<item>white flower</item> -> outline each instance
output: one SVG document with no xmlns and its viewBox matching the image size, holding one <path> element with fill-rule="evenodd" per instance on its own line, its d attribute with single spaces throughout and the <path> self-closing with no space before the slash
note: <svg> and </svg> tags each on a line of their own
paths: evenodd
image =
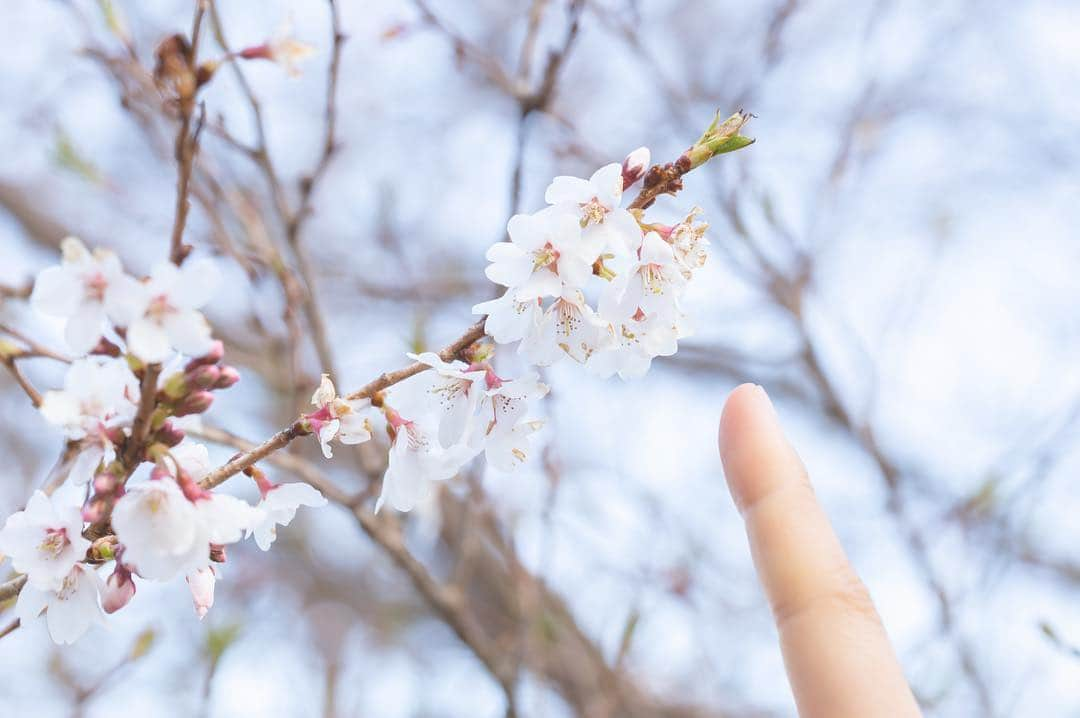
<svg viewBox="0 0 1080 718">
<path fill-rule="evenodd" d="M 527 413 L 529 401 L 543 397 L 550 389 L 538 380 L 538 376 L 534 371 L 514 380 L 502 380 L 490 370 L 486 379 L 488 386 L 480 410 L 482 422 L 478 424 L 470 440 L 474 446 L 482 446 L 488 463 L 503 471 L 510 471 L 527 458 L 528 446 L 528 436 L 540 428 L 544 422 L 532 420 L 523 422 L 522 417 Z"/>
<path fill-rule="evenodd" d="M 261 512 L 261 518 L 248 533 L 249 537 L 253 533 L 257 544 L 262 551 L 267 551 L 276 538 L 277 525 L 288 526 L 295 516 L 297 510 L 300 506 L 319 507 L 326 505 L 327 501 L 317 489 L 305 483 L 290 483 L 276 486 L 268 490 L 256 508 Z"/>
<path fill-rule="evenodd" d="M 213 348 L 211 329 L 205 318 L 198 310 L 210 300 L 220 281 L 220 274 L 216 263 L 209 259 L 187 261 L 180 269 L 170 262 L 162 262 L 155 265 L 147 283 L 134 285 L 121 301 L 125 310 L 117 323 L 127 326 L 126 339 L 129 351 L 145 362 L 154 363 L 166 360 L 173 349 L 183 354 L 194 357 L 202 356 Z"/>
<path fill-rule="evenodd" d="M 44 591 L 58 591 L 76 563 L 82 560 L 92 543 L 82 536 L 83 524 L 80 507 L 59 504 L 39 490 L 34 493 L 25 509 L 9 516 L 0 532 L 0 553 L 10 555 L 15 571 L 26 574 L 28 585 Z"/>
<path fill-rule="evenodd" d="M 461 442 L 469 426 L 483 395 L 483 380 L 485 376 L 484 369 L 472 369 L 462 361 L 445 362 L 433 352 L 425 352 L 419 355 L 409 353 L 408 357 L 435 369 L 434 373 L 428 372 L 419 379 L 409 383 L 410 387 L 423 387 L 423 392 L 419 400 L 428 407 L 433 407 L 438 418 L 438 435 L 440 444 L 446 449 Z M 423 411 L 424 406 L 418 406 L 412 414 Z"/>
<path fill-rule="evenodd" d="M 497 342 L 503 344 L 521 340 L 537 326 L 543 312 L 540 298 L 522 302 L 515 299 L 515 289 L 509 289 L 498 299 L 491 300 L 475 305 L 472 310 L 473 314 L 487 315 L 485 322 L 485 332 Z"/>
<path fill-rule="evenodd" d="M 384 475 L 381 493 L 374 510 L 378 512 L 387 501 L 398 511 L 410 511 L 416 504 L 429 481 L 438 481 L 450 478 L 470 459 L 478 452 L 464 443 L 446 449 L 427 430 L 417 422 L 404 419 L 392 412 L 388 418 L 395 432 L 388 458 L 388 467 Z"/>
<path fill-rule="evenodd" d="M 650 232 L 644 238 L 639 254 L 639 260 L 629 276 L 629 282 L 625 289 L 625 294 L 620 300 L 620 304 L 630 309 L 631 316 L 638 309 L 650 314 L 655 313 L 667 314 L 676 309 L 678 300 L 685 287 L 686 279 L 676 258 L 672 246 L 655 232 Z"/>
<path fill-rule="evenodd" d="M 590 306 L 586 304 L 584 296 L 579 289 L 566 292 L 546 309 L 540 321 L 519 345 L 519 351 L 528 361 L 539 366 L 550 365 L 566 354 L 580 363 L 584 363 L 595 350 L 601 338 L 604 326 Z"/>
<path fill-rule="evenodd" d="M 166 479 L 147 481 L 128 488 L 126 494 L 117 501 L 112 514 L 112 526 L 120 543 L 124 546 L 124 562 L 144 578 L 156 580 L 169 579 L 185 568 L 191 561 L 190 555 L 198 533 L 198 518 L 195 505 L 186 498 L 174 481 Z"/>
<path fill-rule="evenodd" d="M 597 237 L 590 240 L 583 237 L 581 223 L 577 216 L 550 207 L 532 215 L 520 214 L 509 219 L 507 229 L 511 241 L 496 243 L 489 248 L 485 256 L 491 263 L 484 272 L 493 282 L 515 289 L 515 300 L 522 302 L 546 296 L 560 296 L 565 287 L 583 288 L 593 272 L 593 264 L 598 259 L 603 247 L 603 238 Z"/>
<path fill-rule="evenodd" d="M 30 299 L 32 306 L 41 313 L 66 319 L 65 338 L 72 351 L 78 354 L 85 354 L 95 347 L 102 336 L 110 316 L 115 320 L 116 312 L 136 280 L 124 274 L 117 255 L 107 250 L 98 249 L 91 253 L 78 238 L 68 237 L 61 242 L 62 264 L 44 269 L 37 276 Z"/>
<path fill-rule="evenodd" d="M 592 241 L 594 236 L 613 253 L 622 254 L 633 251 L 640 241 L 641 231 L 636 219 L 626 210 L 619 207 L 622 197 L 624 180 L 621 163 L 612 163 L 597 170 L 589 180 L 568 176 L 559 176 L 554 179 L 545 192 L 545 201 L 567 212 L 579 219 L 586 241 Z"/>
<path fill-rule="evenodd" d="M 527 459 L 529 448 L 529 436 L 542 427 L 543 421 L 530 420 L 509 424 L 501 424 L 496 426 L 485 438 L 484 448 L 485 458 L 488 464 L 502 471 L 509 472 L 513 470 Z"/>
<path fill-rule="evenodd" d="M 56 591 L 39 589 L 28 583 L 21 592 L 15 606 L 15 613 L 24 625 L 28 625 L 45 610 L 47 627 L 52 640 L 58 644 L 71 644 L 79 638 L 93 625 L 104 623 L 104 614 L 99 603 L 99 594 L 102 584 L 101 579 L 91 567 L 77 563 L 62 581 L 60 588 Z"/>
<path fill-rule="evenodd" d="M 214 567 L 208 565 L 191 572 L 185 578 L 192 596 L 195 612 L 201 621 L 213 605 L 216 580 L 216 572 Z"/>
<path fill-rule="evenodd" d="M 682 268 L 685 277 L 689 279 L 693 271 L 702 267 L 707 259 L 707 249 L 711 242 L 703 235 L 710 226 L 706 223 L 695 223 L 696 217 L 703 211 L 699 208 L 694 206 L 683 221 L 672 228 L 669 237 L 676 260 Z"/>
<path fill-rule="evenodd" d="M 318 410 L 305 416 L 320 444 L 321 450 L 326 458 L 332 458 L 332 449 L 329 442 L 335 438 L 346 444 L 359 444 L 371 439 L 371 424 L 364 412 L 370 405 L 370 399 L 348 400 L 337 396 L 335 387 L 327 374 L 323 374 L 319 386 L 313 394 L 311 402 Z"/>
<path fill-rule="evenodd" d="M 138 382 L 122 360 L 93 357 L 74 361 L 67 370 L 64 391 L 53 390 L 45 392 L 40 410 L 49 423 L 62 429 L 67 439 L 82 442 L 82 451 L 73 465 L 70 476 L 76 484 L 86 484 L 102 461 L 111 462 L 115 456 L 115 447 L 110 432 L 115 437 L 115 430 L 129 426 L 136 412 L 139 395 Z"/>
<path fill-rule="evenodd" d="M 221 545 L 236 542 L 261 519 L 261 514 L 253 507 L 233 496 L 209 492 L 194 501 L 188 499 L 174 480 L 165 478 L 143 482 L 132 487 L 115 505 L 112 516 L 112 525 L 119 541 L 124 547 L 123 561 L 145 579 L 166 580 L 180 573 L 188 573 L 208 565 L 211 544 Z"/>
</svg>

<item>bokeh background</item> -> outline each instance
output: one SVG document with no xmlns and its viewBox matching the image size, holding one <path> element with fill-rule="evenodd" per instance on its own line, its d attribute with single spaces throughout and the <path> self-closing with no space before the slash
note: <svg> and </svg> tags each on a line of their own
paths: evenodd
<svg viewBox="0 0 1080 718">
<path fill-rule="evenodd" d="M 280 209 L 304 207 L 302 180 L 320 163 L 333 35 L 327 1 L 214 0 L 201 40 L 200 58 L 263 42 L 291 18 L 294 35 L 317 48 L 297 78 L 268 62 L 221 68 L 200 96 L 207 108 L 187 238 L 200 254 L 219 255 L 229 281 L 208 313 L 245 379 L 215 404 L 205 423 L 260 440 L 293 417 L 325 368 L 347 389 L 403 363 L 406 350 L 444 345 L 471 323 L 470 306 L 493 295 L 482 257 L 514 211 L 537 209 L 552 175 L 583 175 L 645 143 L 659 162 L 675 159 L 719 110 L 749 109 L 755 145 L 692 172 L 678 198 L 660 200 L 652 216 L 674 220 L 696 203 L 711 224 L 712 255 L 686 300 L 697 333 L 639 382 L 599 381 L 569 363 L 548 370 L 541 452 L 510 477 L 472 467 L 399 523 L 410 552 L 465 600 L 466 610 L 513 668 L 511 691 L 518 716 L 793 716 L 774 631 L 720 469 L 713 438 L 724 395 L 739 382 L 756 381 L 769 389 L 856 566 L 868 585 L 928 716 L 1080 715 L 1080 431 L 1080 249 L 1074 229 L 1080 225 L 1080 5 L 1062 0 L 771 0 L 764 2 L 629 0 L 337 1 L 342 34 L 334 152 L 312 191 L 297 242 L 291 243 Z M 0 715 L 292 716 L 508 716 L 506 692 L 415 589 L 410 577 L 338 506 L 301 514 L 267 554 L 248 544 L 231 551 L 211 615 L 199 623 L 184 584 L 142 585 L 133 604 L 70 648 L 54 648 L 40 622 L 0 639 Z M 60 347 L 59 327 L 33 316 L 18 296 L 68 233 L 117 250 L 137 273 L 164 257 L 173 220 L 175 117 L 150 81 L 155 45 L 168 34 L 191 31 L 192 0 L 5 0 L 0 28 L 0 323 Z M 0 376 L 0 515 L 15 511 L 46 477 L 63 444 L 5 373 Z M 380 458 L 343 451 L 322 469 L 344 490 L 364 490 Z M 238 145 L 260 146 L 249 91 L 257 100 L 277 187 Z M 61 369 L 44 361 L 24 366 L 39 387 L 57 386 Z M 150 634 L 149 650 L 133 659 L 133 646 Z M 499 365 L 515 372 L 515 356 L 504 351 Z M 294 451 L 315 461 L 312 441 Z M 274 272 L 274 256 L 296 272 Z"/>
</svg>

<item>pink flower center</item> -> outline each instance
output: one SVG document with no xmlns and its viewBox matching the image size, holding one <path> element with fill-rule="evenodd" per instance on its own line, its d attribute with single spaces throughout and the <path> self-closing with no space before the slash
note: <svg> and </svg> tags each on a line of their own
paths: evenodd
<svg viewBox="0 0 1080 718">
<path fill-rule="evenodd" d="M 170 304 L 167 295 L 162 294 L 153 298 L 150 302 L 147 309 L 147 315 L 156 320 L 161 322 L 167 315 L 176 311 L 176 308 Z"/>
<path fill-rule="evenodd" d="M 38 550 L 48 558 L 57 558 L 71 542 L 68 538 L 66 528 L 50 528 L 45 530 L 46 538 L 38 545 Z"/>
<path fill-rule="evenodd" d="M 84 278 L 84 287 L 85 297 L 87 300 L 100 302 L 104 300 L 105 292 L 109 283 L 100 271 L 96 271 Z"/>
</svg>

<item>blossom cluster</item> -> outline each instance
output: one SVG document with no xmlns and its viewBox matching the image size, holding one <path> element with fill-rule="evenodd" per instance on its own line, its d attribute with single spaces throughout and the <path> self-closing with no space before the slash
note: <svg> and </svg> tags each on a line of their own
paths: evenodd
<svg viewBox="0 0 1080 718">
<path fill-rule="evenodd" d="M 200 618 L 209 610 L 228 546 L 250 537 L 265 551 L 302 506 L 317 507 L 327 503 L 319 491 L 305 483 L 274 484 L 250 461 L 243 470 L 256 484 L 262 499 L 255 505 L 212 488 L 234 471 L 213 476 L 208 449 L 185 435 L 191 421 L 211 407 L 215 393 L 233 386 L 239 379 L 201 311 L 209 302 L 221 275 L 211 259 L 159 263 L 141 280 L 126 273 L 116 255 L 69 238 L 62 243 L 62 263 L 39 273 L 29 302 L 39 313 L 61 319 L 72 358 L 63 387 L 43 393 L 40 414 L 64 435 L 73 454 L 66 481 L 75 491 L 33 494 L 25 509 L 10 516 L 0 531 L 0 551 L 26 579 L 15 610 L 25 623 L 44 613 L 53 640 L 68 644 L 134 598 L 137 581 L 166 581 L 184 575 Z M 534 367 L 546 367 L 568 356 L 599 376 L 640 377 L 655 357 L 672 355 L 688 329 L 681 298 L 706 257 L 705 228 L 695 208 L 673 225 L 646 222 L 642 208 L 621 206 L 624 192 L 646 178 L 650 153 L 643 148 L 585 178 L 557 177 L 546 190 L 547 207 L 509 219 L 508 238 L 487 250 L 487 277 L 506 288 L 499 298 L 476 305 L 473 312 L 486 315 L 484 330 L 495 342 L 478 341 L 456 352 L 408 354 L 414 365 L 378 392 L 339 395 L 330 377 L 324 374 L 311 399 L 312 408 L 294 422 L 291 436 L 313 435 L 326 459 L 333 458 L 333 443 L 362 444 L 384 431 L 389 445 L 388 459 L 375 509 L 413 510 L 432 483 L 449 479 L 481 453 L 493 470 L 512 471 L 526 461 L 542 421 L 535 415 L 536 403 L 549 392 Z M 526 367 L 514 377 L 494 365 L 495 344 L 515 343 Z M 82 491 L 82 505 L 59 497 Z"/>
<path fill-rule="evenodd" d="M 210 259 L 194 259 L 179 267 L 167 262 L 153 266 L 149 277 L 138 279 L 126 273 L 114 253 L 101 249 L 90 252 L 77 238 L 62 241 L 62 264 L 44 269 L 36 279 L 29 303 L 41 314 L 64 320 L 64 335 L 72 355 L 62 388 L 43 393 L 39 409 L 44 419 L 64 434 L 73 453 L 63 490 L 35 492 L 24 509 L 8 517 L 0 532 L 0 551 L 27 580 L 14 606 L 17 615 L 26 625 L 44 612 L 50 636 L 58 643 L 72 643 L 90 627 L 129 603 L 136 591 L 136 579 L 162 581 L 185 575 L 199 617 L 213 604 L 214 585 L 225 557 L 225 546 L 251 536 L 264 551 L 274 542 L 276 526 L 289 524 L 299 506 L 321 506 L 327 501 L 308 484 L 273 485 L 256 469 L 251 469 L 262 498 L 257 506 L 199 485 L 211 469 L 208 448 L 186 437 L 182 425 L 211 407 L 215 392 L 232 387 L 240 378 L 235 369 L 222 363 L 223 352 L 200 309 L 209 301 L 219 280 L 217 267 Z M 83 504 L 64 497 L 81 492 Z M 98 571 L 112 567 L 104 581 Z"/>
<path fill-rule="evenodd" d="M 630 155 L 623 164 L 613 163 L 597 170 L 589 179 L 557 176 L 544 193 L 548 206 L 532 214 L 519 214 L 510 219 L 507 229 L 509 240 L 492 245 L 485 256 L 491 263 L 485 271 L 490 280 L 507 288 L 499 298 L 476 305 L 473 313 L 487 315 L 485 329 L 498 343 L 519 342 L 518 353 L 532 364 L 547 366 L 567 356 L 604 378 L 617 373 L 626 380 L 646 374 L 654 357 L 675 354 L 678 340 L 690 333 L 680 301 L 696 270 L 704 264 L 708 242 L 704 235 L 707 225 L 696 221 L 696 208 L 675 226 L 645 223 L 641 210 L 621 208 L 623 193 L 641 179 L 649 162 L 649 151 L 643 147 Z"/>
</svg>

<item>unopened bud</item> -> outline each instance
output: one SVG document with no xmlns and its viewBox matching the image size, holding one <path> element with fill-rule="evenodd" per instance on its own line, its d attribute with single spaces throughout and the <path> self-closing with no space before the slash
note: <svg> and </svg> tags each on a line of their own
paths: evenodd
<svg viewBox="0 0 1080 718">
<path fill-rule="evenodd" d="M 185 437 L 184 431 L 167 420 L 157 432 L 157 441 L 162 443 L 171 448 L 179 444 Z"/>
<path fill-rule="evenodd" d="M 189 372 L 200 366 L 212 364 L 216 364 L 221 361 L 224 355 L 224 347 L 223 342 L 219 340 L 215 340 L 212 345 L 211 349 L 205 354 L 199 357 L 194 358 L 187 363 L 184 368 L 184 372 Z"/>
<path fill-rule="evenodd" d="M 189 393 L 189 388 L 186 375 L 182 373 L 175 373 L 166 378 L 160 389 L 160 393 L 171 400 L 179 400 Z"/>
<path fill-rule="evenodd" d="M 179 417 L 195 414 L 203 413 L 212 405 L 214 398 L 212 394 L 208 391 L 203 390 L 194 392 L 185 397 L 181 403 L 174 410 L 173 415 Z"/>
<path fill-rule="evenodd" d="M 650 164 L 651 156 L 649 149 L 646 147 L 640 147 L 628 155 L 625 159 L 622 165 L 622 169 L 623 189 L 624 191 L 637 182 L 643 177 Z"/>
<path fill-rule="evenodd" d="M 95 495 L 84 506 L 82 510 L 82 517 L 83 521 L 93 524 L 102 520 L 106 515 L 108 508 L 107 502 L 102 498 Z"/>
<path fill-rule="evenodd" d="M 225 563 L 227 560 L 226 549 L 224 545 L 220 544 L 210 544 L 209 551 L 209 556 L 210 560 L 216 563 Z"/>
<path fill-rule="evenodd" d="M 240 373 L 232 366 L 225 365 L 220 367 L 219 376 L 214 386 L 215 389 L 228 389 L 240 381 Z"/>
<path fill-rule="evenodd" d="M 220 377 L 221 371 L 219 367 L 215 365 L 201 365 L 187 372 L 186 377 L 187 383 L 200 389 L 209 389 L 213 387 Z"/>
<path fill-rule="evenodd" d="M 740 110 L 722 122 L 718 111 L 713 121 L 700 138 L 678 159 L 677 164 L 685 165 L 684 172 L 696 168 L 716 155 L 734 151 L 745 147 L 753 143 L 754 139 L 739 134 L 743 126 L 754 116 L 750 113 Z"/>
<path fill-rule="evenodd" d="M 136 588 L 130 572 L 118 562 L 116 568 L 106 581 L 104 590 L 102 592 L 102 607 L 106 613 L 111 614 L 126 606 L 136 594 Z"/>
<path fill-rule="evenodd" d="M 119 478 L 110 473 L 107 472 L 98 474 L 94 477 L 93 484 L 94 489 L 97 494 L 110 494 L 114 492 L 119 484 Z"/>
</svg>

